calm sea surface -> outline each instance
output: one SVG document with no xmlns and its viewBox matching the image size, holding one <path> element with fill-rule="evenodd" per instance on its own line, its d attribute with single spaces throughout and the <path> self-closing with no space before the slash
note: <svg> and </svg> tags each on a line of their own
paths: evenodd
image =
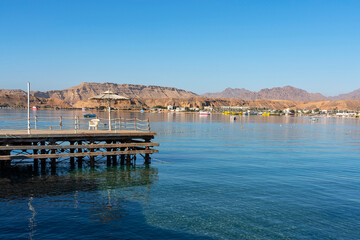
<svg viewBox="0 0 360 240">
<path fill-rule="evenodd" d="M 152 130 L 158 133 L 154 141 L 160 143 L 159 153 L 153 155 L 152 164 L 146 168 L 139 157 L 138 166 L 105 168 L 100 159 L 95 171 L 85 167 L 81 170 L 70 171 L 66 163 L 60 164 L 56 175 L 47 174 L 42 176 L 1 176 L 0 181 L 0 239 L 360 239 L 360 119 L 336 119 L 324 118 L 314 122 L 306 118 L 248 116 L 231 122 L 228 115 L 200 116 L 196 114 L 150 114 L 120 113 L 125 117 L 150 118 Z M 82 112 L 60 111 L 37 111 L 37 115 L 50 117 L 82 115 Z M 23 117 L 26 113 L 20 111 L 0 110 L 1 121 L 13 117 Z"/>
</svg>

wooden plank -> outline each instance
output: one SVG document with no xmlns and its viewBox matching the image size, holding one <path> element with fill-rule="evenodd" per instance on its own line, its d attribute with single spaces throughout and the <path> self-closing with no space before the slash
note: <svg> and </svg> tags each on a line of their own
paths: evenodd
<svg viewBox="0 0 360 240">
<path fill-rule="evenodd" d="M 125 130 L 110 131 L 106 130 L 79 130 L 76 132 L 73 130 L 49 130 L 45 129 L 37 130 L 31 130 L 31 134 L 27 134 L 27 130 L 20 130 L 10 129 L 6 130 L 1 128 L 0 133 L 0 138 L 7 138 L 18 137 L 22 138 L 41 137 L 62 137 L 66 136 L 70 137 L 79 136 L 95 136 L 93 137 L 100 136 L 154 136 L 157 134 L 154 132 L 145 131 Z"/>
<path fill-rule="evenodd" d="M 54 141 L 63 141 L 67 142 L 72 141 L 76 142 L 83 141 L 88 141 L 92 140 L 97 141 L 108 141 L 129 142 L 133 142 L 131 143 L 140 142 L 144 142 L 144 140 L 148 139 L 152 139 L 155 137 L 151 136 L 143 136 L 139 137 L 129 136 L 109 136 L 95 137 L 77 136 L 73 136 L 71 137 L 58 137 L 36 138 L 28 138 L 24 139 L 15 137 L 16 138 L 7 138 L 9 139 L 0 138 L 0 146 L 13 145 L 26 145 L 27 143 L 38 142 L 47 141 L 45 142 Z"/>
<path fill-rule="evenodd" d="M 35 145 L 31 146 L 27 145 L 22 146 L 16 145 L 18 146 L 0 146 L 0 151 L 3 150 L 37 150 L 44 149 L 48 150 L 53 149 L 73 149 L 84 148 L 88 149 L 101 148 L 110 148 L 131 147 L 153 147 L 161 145 L 159 143 L 155 143 L 149 142 L 151 143 L 132 143 L 112 144 L 100 144 L 72 145 L 45 145 L 41 146 Z"/>
<path fill-rule="evenodd" d="M 152 149 L 150 150 L 133 150 L 123 151 L 103 152 L 91 152 L 75 153 L 45 154 L 20 155 L 6 155 L 0 156 L 0 160 L 4 160 L 23 159 L 31 159 L 38 158 L 36 159 L 56 158 L 75 157 L 96 156 L 118 155 L 124 155 L 131 154 L 129 155 L 140 154 L 149 154 L 158 153 L 158 150 Z"/>
</svg>

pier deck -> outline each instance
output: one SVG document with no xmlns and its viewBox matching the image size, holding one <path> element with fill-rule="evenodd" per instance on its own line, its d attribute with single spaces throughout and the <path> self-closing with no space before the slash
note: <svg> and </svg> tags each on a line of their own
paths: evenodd
<svg viewBox="0 0 360 240">
<path fill-rule="evenodd" d="M 85 157 L 89 158 L 91 168 L 95 166 L 95 157 L 100 156 L 107 156 L 107 165 L 116 164 L 119 159 L 120 164 L 132 164 L 136 159 L 137 154 L 143 156 L 146 165 L 150 163 L 150 154 L 159 152 L 152 148 L 160 145 L 151 141 L 157 133 L 147 131 L 125 130 L 59 130 L 33 129 L 30 134 L 25 130 L 6 130 L 2 129 L 0 132 L 0 167 L 3 168 L 11 165 L 12 161 L 20 159 L 33 159 L 35 171 L 38 167 L 39 159 L 42 170 L 46 167 L 47 159 L 49 159 L 51 168 L 54 169 L 58 158 L 64 158 L 69 159 L 71 166 L 75 167 L 75 157 L 79 167 L 81 167 Z"/>
</svg>

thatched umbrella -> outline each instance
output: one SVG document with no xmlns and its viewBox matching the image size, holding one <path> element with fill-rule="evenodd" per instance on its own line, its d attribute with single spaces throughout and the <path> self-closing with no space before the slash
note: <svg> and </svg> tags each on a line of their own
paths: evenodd
<svg viewBox="0 0 360 240">
<path fill-rule="evenodd" d="M 109 129 L 111 132 L 111 114 L 110 116 L 111 110 L 111 101 L 123 100 L 127 100 L 130 99 L 123 96 L 117 95 L 117 94 L 110 91 L 106 91 L 102 93 L 101 94 L 94 97 L 91 97 L 90 100 L 106 101 L 108 102 L 109 122 Z"/>
</svg>

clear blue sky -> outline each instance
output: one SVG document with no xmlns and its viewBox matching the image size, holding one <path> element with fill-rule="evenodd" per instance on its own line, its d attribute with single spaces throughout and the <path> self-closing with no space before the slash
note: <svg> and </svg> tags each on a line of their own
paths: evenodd
<svg viewBox="0 0 360 240">
<path fill-rule="evenodd" d="M 180 88 L 198 93 L 221 91 L 227 87 L 255 90 L 280 86 L 290 85 L 314 92 L 320 92 L 326 95 L 334 95 L 351 91 L 360 88 L 360 1 L 303 0 L 271 1 L 190 0 L 166 0 L 162 1 L 150 0 L 79 1 L 73 0 L 46 0 L 40 1 L 0 0 L 0 88 L 26 88 L 26 81 L 31 81 L 33 90 L 63 89 L 85 82 L 109 82 L 167 86 Z"/>
</svg>

